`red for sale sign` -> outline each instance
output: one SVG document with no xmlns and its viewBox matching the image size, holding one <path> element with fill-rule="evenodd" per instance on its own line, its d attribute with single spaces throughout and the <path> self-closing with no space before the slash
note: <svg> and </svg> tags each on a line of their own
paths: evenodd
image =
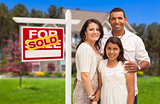
<svg viewBox="0 0 160 104">
<path fill-rule="evenodd" d="M 46 27 L 32 27 L 22 26 L 21 29 L 21 44 L 22 62 L 31 61 L 43 61 L 56 60 L 60 60 L 64 58 L 63 41 L 64 28 Z"/>
</svg>

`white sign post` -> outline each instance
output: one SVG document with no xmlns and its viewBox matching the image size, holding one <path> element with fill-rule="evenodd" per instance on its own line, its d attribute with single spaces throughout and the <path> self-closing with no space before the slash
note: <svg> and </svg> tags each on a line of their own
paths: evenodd
<svg viewBox="0 0 160 104">
<path fill-rule="evenodd" d="M 71 18 L 71 14 L 70 10 L 67 10 L 65 15 L 65 19 L 52 19 L 40 18 L 36 18 L 20 17 L 13 17 L 13 20 L 17 23 L 25 23 L 29 24 L 27 23 L 38 24 L 65 24 L 66 26 L 66 33 L 65 31 L 66 37 L 66 66 L 65 71 L 66 69 L 65 85 L 65 104 L 71 104 L 71 25 L 74 24 L 79 24 L 81 20 L 72 20 Z"/>
</svg>

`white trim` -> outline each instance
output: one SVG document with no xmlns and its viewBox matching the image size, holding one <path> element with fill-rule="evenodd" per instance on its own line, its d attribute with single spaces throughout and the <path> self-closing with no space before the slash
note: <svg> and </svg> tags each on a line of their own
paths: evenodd
<svg viewBox="0 0 160 104">
<path fill-rule="evenodd" d="M 22 17 L 13 17 L 12 19 L 17 23 L 28 23 L 26 24 L 30 23 L 34 24 L 32 23 L 37 24 L 54 24 L 52 23 L 57 24 L 69 24 L 67 23 L 74 24 L 79 24 L 81 20 L 71 20 L 61 19 L 57 19 L 43 18 L 36 18 Z"/>
</svg>

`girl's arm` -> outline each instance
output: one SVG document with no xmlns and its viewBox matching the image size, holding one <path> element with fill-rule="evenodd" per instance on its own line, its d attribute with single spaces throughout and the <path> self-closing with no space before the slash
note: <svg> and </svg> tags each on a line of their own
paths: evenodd
<svg viewBox="0 0 160 104">
<path fill-rule="evenodd" d="M 128 93 L 127 104 L 134 104 L 135 92 L 135 77 L 134 73 L 130 72 L 128 72 L 125 74 L 127 85 Z"/>
</svg>

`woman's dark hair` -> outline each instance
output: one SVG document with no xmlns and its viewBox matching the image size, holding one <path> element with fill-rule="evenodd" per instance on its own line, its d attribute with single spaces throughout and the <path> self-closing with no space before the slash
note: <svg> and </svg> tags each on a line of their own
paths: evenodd
<svg viewBox="0 0 160 104">
<path fill-rule="evenodd" d="M 104 54 L 103 58 L 106 59 L 108 59 L 108 57 L 106 53 L 106 48 L 108 44 L 108 43 L 117 44 L 120 49 L 120 52 L 118 58 L 117 56 L 117 61 L 122 61 L 123 63 L 126 59 L 124 57 L 124 51 L 121 41 L 118 37 L 110 37 L 105 44 L 104 49 Z"/>
<path fill-rule="evenodd" d="M 76 50 L 78 48 L 81 43 L 85 42 L 85 38 L 86 38 L 85 34 L 86 30 L 90 23 L 93 23 L 98 24 L 100 32 L 100 36 L 98 40 L 96 41 L 95 45 L 96 49 L 100 49 L 100 45 L 99 44 L 104 34 L 103 32 L 103 28 L 100 22 L 96 19 L 88 19 L 83 25 L 81 31 L 80 30 L 80 35 L 81 39 L 79 45 L 78 43 Z"/>
</svg>

